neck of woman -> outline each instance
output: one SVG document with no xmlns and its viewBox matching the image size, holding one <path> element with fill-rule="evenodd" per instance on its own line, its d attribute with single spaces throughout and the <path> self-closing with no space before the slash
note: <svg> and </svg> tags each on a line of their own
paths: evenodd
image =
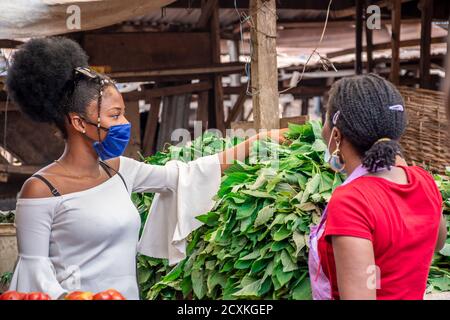
<svg viewBox="0 0 450 320">
<path fill-rule="evenodd" d="M 68 166 L 75 169 L 79 175 L 84 176 L 98 176 L 100 173 L 99 158 L 92 145 L 93 142 L 79 135 L 69 136 L 67 140 L 66 139 L 65 149 L 59 161 L 62 161 Z"/>
</svg>

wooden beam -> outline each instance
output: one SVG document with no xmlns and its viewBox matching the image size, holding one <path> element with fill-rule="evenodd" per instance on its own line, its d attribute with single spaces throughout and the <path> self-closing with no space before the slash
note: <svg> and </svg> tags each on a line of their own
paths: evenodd
<svg viewBox="0 0 450 320">
<path fill-rule="evenodd" d="M 323 21 L 297 21 L 299 22 L 277 20 L 277 27 L 281 27 L 284 29 L 299 29 L 314 28 L 318 28 L 323 29 Z M 355 24 L 355 19 L 349 20 L 336 20 L 338 21 L 330 20 L 327 24 L 327 28 L 340 28 L 352 26 Z M 419 24 L 421 19 L 411 18 L 407 19 L 402 19 L 401 21 L 402 25 L 407 24 Z M 388 19 L 381 19 L 381 25 L 390 24 L 392 20 Z"/>
<path fill-rule="evenodd" d="M 212 78 L 213 86 L 213 92 L 214 94 L 209 97 L 213 100 L 213 104 L 214 109 L 211 115 L 213 121 L 214 127 L 221 131 L 224 135 L 225 131 L 224 106 L 223 103 L 223 95 L 222 76 L 219 74 L 214 74 Z M 210 28 L 211 32 L 210 34 L 212 55 L 212 59 L 213 63 L 220 64 L 221 62 L 221 54 L 220 31 L 219 5 L 215 0 L 210 21 Z"/>
<path fill-rule="evenodd" d="M 355 53 L 355 48 L 348 48 L 341 50 L 327 53 L 327 57 L 331 59 L 332 58 Z M 400 41 L 400 48 L 409 47 L 420 46 L 420 39 L 410 39 L 408 40 L 404 40 Z M 390 49 L 392 45 L 392 42 L 383 42 L 385 43 L 374 44 L 372 47 L 372 51 L 378 51 Z M 446 43 L 448 37 L 444 36 L 439 37 L 435 37 L 431 38 L 431 43 L 433 44 Z M 363 49 L 365 51 L 367 50 L 367 46 L 364 46 Z"/>
<path fill-rule="evenodd" d="M 391 36 L 392 50 L 391 65 L 391 69 L 390 78 L 391 82 L 397 85 L 399 84 L 400 62 L 400 40 L 401 18 L 401 0 L 392 0 L 391 7 L 391 15 L 392 23 Z"/>
<path fill-rule="evenodd" d="M 210 21 L 214 8 L 218 5 L 218 1 L 216 0 L 208 0 L 202 2 L 201 13 L 196 26 L 199 29 L 205 29 L 207 26 L 209 21 Z"/>
<path fill-rule="evenodd" d="M 40 170 L 43 166 L 26 165 L 16 166 L 8 164 L 0 164 L 0 173 L 3 174 L 10 174 L 27 175 L 31 175 L 35 173 Z"/>
<path fill-rule="evenodd" d="M 433 5 L 433 0 L 420 0 L 419 4 L 419 8 L 421 11 L 421 30 L 420 53 L 420 66 L 419 70 L 420 80 L 420 87 L 422 88 L 429 89 L 431 85 L 430 76 L 430 67 L 431 45 L 431 31 L 432 27 Z"/>
<path fill-rule="evenodd" d="M 300 96 L 306 96 L 310 97 L 317 96 L 321 96 L 330 89 L 326 86 L 299 86 L 291 88 L 283 87 L 279 87 L 278 91 L 283 91 L 283 94 L 292 94 Z M 243 89 L 246 90 L 246 85 L 241 86 L 229 86 L 223 88 L 224 94 L 229 95 L 239 95 Z M 330 76 L 334 73 L 330 72 Z"/>
<path fill-rule="evenodd" d="M 208 32 L 136 32 L 134 33 L 86 33 L 83 37 L 83 47 L 86 51 L 89 57 L 89 63 L 93 66 L 107 66 L 114 72 L 126 72 L 146 70 L 161 70 L 179 68 L 189 68 L 194 66 L 209 65 L 213 64 L 210 53 L 211 50 Z"/>
<path fill-rule="evenodd" d="M 156 134 L 157 132 L 159 115 L 160 111 L 161 97 L 155 97 L 150 100 L 150 108 L 147 119 L 146 124 L 143 141 L 143 145 L 142 147 L 144 156 L 148 156 L 153 152 L 156 141 Z"/>
<path fill-rule="evenodd" d="M 236 120 L 237 117 L 242 110 L 243 107 L 247 97 L 246 91 L 246 87 L 242 85 L 241 90 L 241 91 L 238 98 L 232 108 L 229 114 L 228 118 L 226 122 L 226 128 L 230 127 L 232 121 Z"/>
<path fill-rule="evenodd" d="M 276 0 L 250 0 L 250 14 L 253 18 L 253 28 L 251 28 L 252 55 L 251 66 L 251 78 L 252 98 L 256 129 L 272 129 L 279 128 L 279 106 L 277 58 L 276 45 L 276 7 Z"/>
<path fill-rule="evenodd" d="M 155 98 L 167 96 L 178 95 L 189 93 L 205 91 L 211 89 L 212 87 L 211 83 L 205 81 L 183 85 L 150 89 L 146 89 L 141 91 L 135 91 L 123 94 L 123 96 L 126 101 L 149 100 Z"/>
<path fill-rule="evenodd" d="M 301 124 L 305 124 L 309 119 L 309 116 L 302 115 L 302 116 L 291 117 L 281 118 L 279 120 L 279 127 L 282 128 L 287 128 L 289 123 Z M 236 122 L 232 122 L 231 125 L 231 129 L 243 129 L 241 130 L 255 129 L 255 122 L 253 121 L 238 121 Z"/>
<path fill-rule="evenodd" d="M 356 16 L 355 41 L 356 46 L 355 47 L 356 58 L 355 59 L 355 73 L 359 75 L 360 74 L 362 74 L 363 67 L 362 62 L 362 47 L 363 25 L 363 0 L 356 0 L 355 13 Z"/>
<path fill-rule="evenodd" d="M 113 72 L 108 74 L 111 78 L 124 81 L 129 81 L 129 79 L 136 79 L 147 80 L 160 79 L 166 77 L 178 77 L 187 76 L 191 78 L 196 77 L 201 75 L 216 74 L 223 74 L 244 73 L 244 63 L 233 63 L 220 63 L 212 65 L 196 67 L 182 68 L 166 69 L 146 71 L 122 72 Z"/>
<path fill-rule="evenodd" d="M 2 39 L 4 40 L 0 40 L 0 48 L 11 49 L 13 49 L 24 43 L 22 41 L 12 40 Z"/>
</svg>

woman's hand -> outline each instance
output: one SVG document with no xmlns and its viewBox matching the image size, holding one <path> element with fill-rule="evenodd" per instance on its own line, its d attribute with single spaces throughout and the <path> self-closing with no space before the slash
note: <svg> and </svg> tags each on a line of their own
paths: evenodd
<svg viewBox="0 0 450 320">
<path fill-rule="evenodd" d="M 264 139 L 268 137 L 273 140 L 279 143 L 283 143 L 288 139 L 284 136 L 288 129 L 287 127 L 282 129 L 275 129 L 267 131 L 260 132 L 260 133 L 251 137 L 237 145 L 232 148 L 227 149 L 219 153 L 219 157 L 221 165 L 221 169 L 222 173 L 236 160 L 243 161 L 249 156 L 251 145 L 257 140 Z"/>
<path fill-rule="evenodd" d="M 287 139 L 285 136 L 288 130 L 288 128 L 284 128 L 280 129 L 275 129 L 259 133 L 258 135 L 258 139 L 263 139 L 267 137 L 279 143 L 279 144 L 283 144 Z"/>
</svg>

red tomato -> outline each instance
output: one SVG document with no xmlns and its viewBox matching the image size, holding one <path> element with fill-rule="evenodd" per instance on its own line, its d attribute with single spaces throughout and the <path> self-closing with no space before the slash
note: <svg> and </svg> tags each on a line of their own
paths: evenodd
<svg viewBox="0 0 450 320">
<path fill-rule="evenodd" d="M 102 292 L 98 293 L 94 296 L 94 300 L 126 300 L 117 290 L 113 289 L 109 289 Z"/>
<path fill-rule="evenodd" d="M 112 298 L 112 300 L 126 300 L 124 296 L 121 293 L 114 289 L 109 289 L 105 291 L 110 294 Z"/>
<path fill-rule="evenodd" d="M 93 300 L 93 294 L 94 293 L 90 292 L 75 291 L 66 295 L 64 299 L 67 300 Z"/>
<path fill-rule="evenodd" d="M 106 292 L 100 292 L 96 294 L 95 294 L 93 298 L 93 300 L 111 300 L 111 295 Z"/>
<path fill-rule="evenodd" d="M 7 291 L 0 295 L 0 300 L 24 300 L 26 296 L 26 294 L 15 291 Z"/>
<path fill-rule="evenodd" d="M 24 299 L 25 300 L 51 300 L 51 298 L 48 294 L 40 292 L 29 292 Z"/>
</svg>

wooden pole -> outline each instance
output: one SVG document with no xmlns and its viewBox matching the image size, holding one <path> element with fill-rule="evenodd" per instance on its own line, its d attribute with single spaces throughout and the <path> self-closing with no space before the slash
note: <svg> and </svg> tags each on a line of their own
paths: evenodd
<svg viewBox="0 0 450 320">
<path fill-rule="evenodd" d="M 220 74 L 216 74 L 212 76 L 213 86 L 213 94 L 209 96 L 213 103 L 213 112 L 210 113 L 209 117 L 210 123 L 212 123 L 214 127 L 218 129 L 223 133 L 225 133 L 225 123 L 224 114 L 223 95 L 222 78 Z M 214 6 L 212 10 L 210 23 L 211 29 L 211 40 L 212 56 L 212 60 L 214 64 L 220 64 L 221 51 L 220 36 L 219 4 L 217 0 L 208 0 L 215 2 Z"/>
<path fill-rule="evenodd" d="M 272 129 L 279 128 L 278 74 L 277 65 L 276 42 L 276 0 L 250 0 L 250 6 L 249 10 L 253 25 L 251 29 L 252 58 L 251 65 L 251 82 L 253 109 L 256 129 Z"/>
<path fill-rule="evenodd" d="M 399 84 L 400 62 L 400 39 L 401 17 L 401 0 L 392 0 L 391 7 L 391 22 L 392 20 L 391 43 L 392 53 L 391 60 L 391 64 L 390 81 L 397 85 Z"/>
<path fill-rule="evenodd" d="M 158 120 L 160 111 L 161 97 L 157 97 L 150 100 L 150 108 L 147 119 L 143 142 L 143 148 L 142 146 L 144 156 L 147 156 L 153 153 L 155 148 L 157 130 L 158 126 Z"/>
<path fill-rule="evenodd" d="M 433 0 L 421 0 L 418 7 L 421 11 L 421 30 L 420 53 L 419 71 L 420 73 L 420 87 L 428 89 L 431 87 L 430 74 L 431 36 L 432 23 L 433 5 Z"/>
<path fill-rule="evenodd" d="M 358 74 L 362 74 L 363 67 L 362 62 L 362 47 L 363 25 L 363 1 L 365 0 L 356 0 L 355 12 L 356 16 L 356 24 L 355 33 L 356 37 L 355 42 L 356 43 L 355 50 L 356 57 L 355 58 L 355 73 Z"/>
<path fill-rule="evenodd" d="M 365 23 L 365 27 L 366 45 L 367 69 L 367 73 L 371 73 L 373 70 L 373 36 L 372 29 L 368 27 L 367 22 L 367 13 L 365 13 L 366 18 Z M 365 3 L 367 6 L 367 1 Z"/>
<path fill-rule="evenodd" d="M 197 119 L 197 121 L 201 121 L 202 123 L 202 132 L 208 129 L 208 109 L 209 91 L 204 91 L 199 93 L 198 98 Z"/>
<path fill-rule="evenodd" d="M 301 108 L 301 115 L 308 115 L 309 105 L 309 98 L 304 98 L 302 99 Z"/>
</svg>

